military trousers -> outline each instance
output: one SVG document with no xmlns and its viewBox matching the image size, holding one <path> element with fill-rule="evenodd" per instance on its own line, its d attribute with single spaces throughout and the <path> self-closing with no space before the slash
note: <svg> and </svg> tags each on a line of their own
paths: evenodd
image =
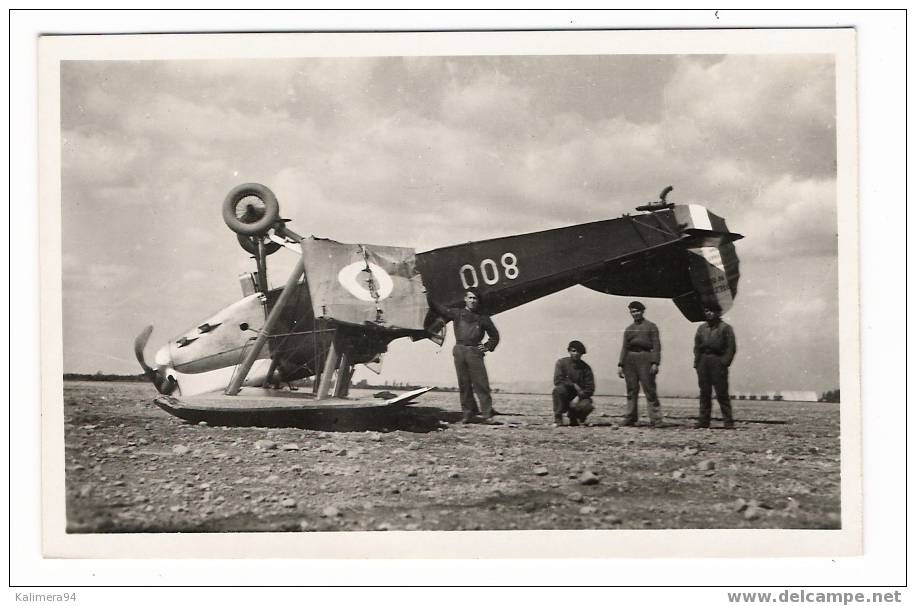
<svg viewBox="0 0 916 606">
<path fill-rule="evenodd" d="M 584 421 L 594 408 L 591 398 L 585 397 L 573 402 L 579 395 L 571 385 L 561 384 L 555 386 L 552 393 L 553 401 L 553 409 L 555 421 L 561 420 L 563 414 L 568 414 L 571 422 L 577 422 Z"/>
<path fill-rule="evenodd" d="M 656 386 L 656 377 L 650 371 L 654 356 L 651 352 L 636 352 L 630 351 L 625 355 L 623 369 L 627 394 L 627 408 L 624 422 L 630 424 L 635 423 L 638 419 L 638 398 L 640 385 L 647 400 L 647 413 L 651 422 L 658 422 L 662 420 L 661 407 L 657 397 Z"/>
<path fill-rule="evenodd" d="M 706 425 L 710 423 L 712 404 L 712 392 L 714 388 L 721 411 L 724 423 L 729 424 L 733 423 L 732 408 L 729 395 L 728 368 L 721 360 L 720 356 L 713 354 L 701 354 L 698 360 L 696 368 L 700 393 L 699 424 Z"/>
<path fill-rule="evenodd" d="M 484 364 L 484 353 L 478 350 L 477 346 L 456 344 L 453 349 L 453 354 L 457 377 L 462 411 L 465 418 L 478 414 L 488 418 L 492 416 L 492 400 L 487 371 Z"/>
</svg>

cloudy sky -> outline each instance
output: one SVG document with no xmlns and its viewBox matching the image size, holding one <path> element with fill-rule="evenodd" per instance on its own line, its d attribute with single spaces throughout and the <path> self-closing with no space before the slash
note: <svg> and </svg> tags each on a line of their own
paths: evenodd
<svg viewBox="0 0 916 606">
<path fill-rule="evenodd" d="M 253 267 L 220 217 L 223 196 L 238 183 L 256 181 L 270 186 L 295 231 L 342 241 L 414 247 L 420 251 L 456 243 L 615 217 L 651 200 L 668 184 L 676 187 L 668 200 L 703 204 L 747 237 L 737 243 L 742 275 L 736 305 L 726 318 L 736 329 L 739 351 L 732 369 L 733 390 L 826 389 L 838 386 L 835 83 L 832 57 L 815 55 L 611 55 L 599 56 L 408 57 L 208 61 L 65 61 L 61 68 L 64 371 L 138 373 L 131 342 L 147 323 L 156 325 L 147 357 L 163 342 L 241 296 L 236 275 Z M 504 342 L 487 360 L 493 384 L 548 384 L 553 364 L 572 337 L 584 341 L 602 393 L 622 393 L 615 371 L 628 300 L 576 287 L 494 317 Z M 671 394 L 695 392 L 691 353 L 694 328 L 668 300 L 647 300 L 647 316 L 662 328 L 663 357 L 660 391 Z M 440 385 L 455 384 L 449 344 L 393 342 L 380 379 Z M 282 250 L 272 257 L 272 282 L 283 283 L 293 255 Z M 355 378 L 375 377 L 362 369 Z"/>
</svg>

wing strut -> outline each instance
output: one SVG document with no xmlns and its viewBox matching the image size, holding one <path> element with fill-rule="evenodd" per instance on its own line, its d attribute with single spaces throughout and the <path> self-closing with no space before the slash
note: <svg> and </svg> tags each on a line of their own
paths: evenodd
<svg viewBox="0 0 916 606">
<path fill-rule="evenodd" d="M 337 380 L 335 384 L 334 393 L 334 397 L 346 397 L 348 394 L 350 382 L 352 378 L 352 371 L 353 367 L 349 362 L 349 357 L 347 353 L 342 352 L 337 374 Z"/>
<path fill-rule="evenodd" d="M 323 372 L 322 372 L 316 397 L 318 400 L 325 399 L 328 395 L 332 379 L 339 360 L 339 357 L 334 339 L 330 343 L 325 361 Z"/>
<path fill-rule="evenodd" d="M 254 344 L 247 354 L 224 393 L 228 395 L 237 395 L 254 362 L 258 357 L 289 301 L 295 292 L 299 280 L 304 273 L 304 266 L 302 258 L 300 257 L 291 273 L 286 285 L 269 314 Z"/>
<path fill-rule="evenodd" d="M 331 394 L 336 398 L 347 397 L 352 374 L 352 368 L 347 351 L 339 351 L 338 342 L 336 338 L 330 343 L 322 372 L 318 381 L 316 400 L 323 400 Z M 333 393 L 331 391 L 331 383 L 334 382 Z M 334 380 L 336 370 L 336 381 Z"/>
</svg>

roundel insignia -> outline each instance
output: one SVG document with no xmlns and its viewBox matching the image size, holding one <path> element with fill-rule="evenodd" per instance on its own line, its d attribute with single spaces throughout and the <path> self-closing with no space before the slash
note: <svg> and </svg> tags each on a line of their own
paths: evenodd
<svg viewBox="0 0 916 606">
<path fill-rule="evenodd" d="M 387 298 L 393 290 L 393 281 L 387 272 L 376 264 L 359 261 L 343 267 L 338 274 L 338 281 L 350 294 L 363 301 L 371 302 Z"/>
</svg>

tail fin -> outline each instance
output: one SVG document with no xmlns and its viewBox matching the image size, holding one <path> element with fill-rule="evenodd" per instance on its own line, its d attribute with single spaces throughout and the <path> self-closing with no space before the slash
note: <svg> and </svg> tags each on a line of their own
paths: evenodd
<svg viewBox="0 0 916 606">
<path fill-rule="evenodd" d="M 724 220 L 701 206 L 692 204 L 675 206 L 674 212 L 688 237 L 686 250 L 692 290 L 672 298 L 685 317 L 692 321 L 703 321 L 703 307 L 716 306 L 724 313 L 731 308 L 736 297 L 739 277 L 739 262 L 733 242 L 743 236 L 729 231 Z"/>
<path fill-rule="evenodd" d="M 739 275 L 739 264 L 734 245 L 730 241 L 714 246 L 705 246 L 687 249 L 690 275 L 694 290 L 673 298 L 674 302 L 685 316 L 692 321 L 703 321 L 703 307 L 716 306 L 724 313 L 731 308 L 737 293 L 737 286 Z"/>
</svg>

